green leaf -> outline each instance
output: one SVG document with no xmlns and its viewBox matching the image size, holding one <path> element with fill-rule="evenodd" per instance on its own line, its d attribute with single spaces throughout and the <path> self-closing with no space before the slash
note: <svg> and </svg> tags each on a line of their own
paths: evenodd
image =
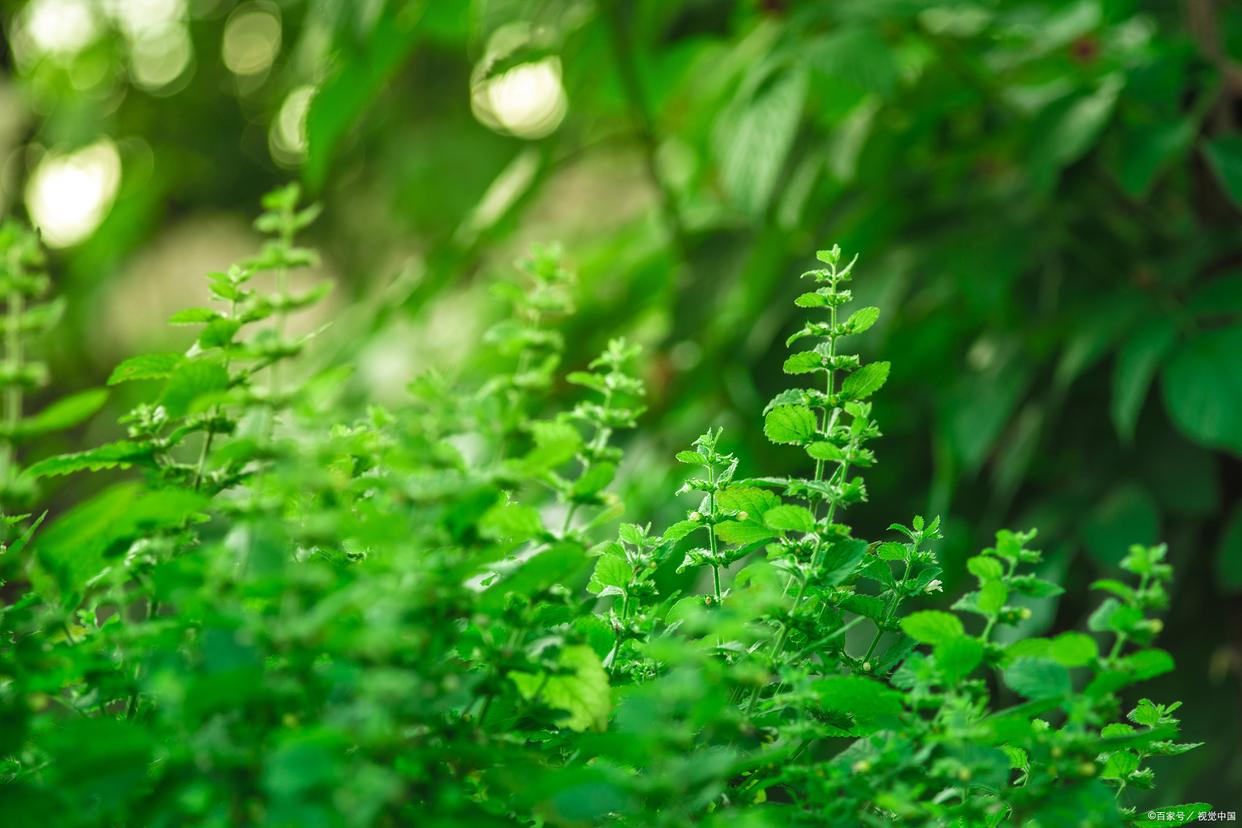
<svg viewBox="0 0 1242 828">
<path fill-rule="evenodd" d="M 813 459 L 828 462 L 839 462 L 845 459 L 844 452 L 834 444 L 824 441 L 817 441 L 807 445 L 807 454 Z"/>
<path fill-rule="evenodd" d="M 1118 352 L 1113 381 L 1110 411 L 1114 425 L 1119 435 L 1126 441 L 1132 440 L 1138 417 L 1156 371 L 1161 361 L 1173 346 L 1176 338 L 1176 330 L 1171 320 L 1160 318 L 1143 325 L 1127 340 Z"/>
<path fill-rule="evenodd" d="M 859 309 L 852 314 L 847 321 L 845 326 L 851 334 L 856 334 L 861 333 L 872 327 L 878 319 L 880 315 L 880 311 L 878 307 L 867 306 Z"/>
<path fill-rule="evenodd" d="M 662 538 L 665 541 L 677 542 L 699 528 L 699 524 L 693 521 L 687 520 L 683 520 L 670 525 L 665 531 Z"/>
<path fill-rule="evenodd" d="M 167 378 L 184 357 L 175 353 L 152 353 L 135 356 L 125 360 L 114 369 L 108 380 L 108 386 L 130 381 L 160 379 Z"/>
<path fill-rule="evenodd" d="M 605 462 L 592 464 L 571 486 L 570 496 L 573 501 L 589 501 L 613 482 L 617 468 L 613 463 Z"/>
<path fill-rule="evenodd" d="M 848 538 L 833 542 L 823 555 L 820 569 L 817 574 L 817 580 L 824 585 L 836 585 L 844 581 L 856 572 L 866 553 L 867 543 L 860 539 Z"/>
<path fill-rule="evenodd" d="M 810 409 L 802 406 L 779 406 L 769 411 L 765 417 L 764 433 L 771 442 L 779 444 L 798 444 L 806 442 L 816 433 L 817 426 L 816 417 Z"/>
<path fill-rule="evenodd" d="M 814 308 L 827 306 L 828 302 L 827 298 L 817 292 L 808 292 L 799 295 L 795 300 L 795 305 L 802 308 Z"/>
<path fill-rule="evenodd" d="M 804 374 L 824 369 L 824 358 L 818 353 L 814 351 L 804 351 L 790 355 L 785 361 L 783 367 L 784 373 L 793 375 Z"/>
<path fill-rule="evenodd" d="M 181 526 L 210 502 L 205 496 L 183 489 L 164 489 L 146 492 L 137 484 L 129 483 L 113 487 L 73 508 L 44 530 L 35 545 L 35 553 L 39 566 L 54 577 L 64 592 L 76 592 L 106 567 L 113 558 L 119 559 L 133 538 L 157 533 L 161 530 Z"/>
<path fill-rule="evenodd" d="M 634 573 L 631 566 L 622 554 L 608 553 L 598 559 L 587 589 L 596 594 L 600 594 L 610 587 L 620 592 L 627 590 Z"/>
<path fill-rule="evenodd" d="M 118 441 L 82 452 L 54 456 L 35 463 L 27 469 L 26 473 L 36 478 L 60 476 L 86 470 L 95 471 L 114 468 L 127 468 L 136 462 L 147 459 L 151 456 L 151 449 L 143 445 L 129 441 Z"/>
<path fill-rule="evenodd" d="M 223 363 L 215 360 L 197 359 L 184 361 L 175 368 L 166 383 L 161 400 L 170 417 L 179 418 L 196 412 L 229 388 L 229 374 Z"/>
<path fill-rule="evenodd" d="M 847 717 L 852 721 L 854 735 L 865 735 L 897 724 L 903 711 L 902 694 L 877 681 L 862 676 L 832 676 L 812 682 L 812 690 L 818 699 L 820 709 L 825 712 Z"/>
<path fill-rule="evenodd" d="M 745 512 L 752 520 L 758 520 L 768 511 L 781 504 L 780 499 L 768 490 L 751 487 L 732 487 L 719 492 L 716 497 L 717 508 L 725 512 Z"/>
<path fill-rule="evenodd" d="M 879 545 L 876 549 L 876 554 L 880 559 L 888 561 L 894 561 L 905 560 L 910 551 L 905 544 L 894 542 L 886 542 Z"/>
<path fill-rule="evenodd" d="M 331 157 L 335 147 L 408 56 L 416 43 L 416 24 L 422 11 L 421 3 L 399 9 L 384 6 L 378 15 L 366 15 L 372 23 L 366 33 L 358 33 L 353 26 L 342 26 L 333 71 L 322 83 L 312 99 L 306 118 L 306 130 L 308 149 L 304 173 L 311 188 L 318 188 L 326 177 Z"/>
<path fill-rule="evenodd" d="M 175 313 L 169 320 L 169 325 L 205 324 L 223 317 L 218 311 L 204 307 L 194 307 L 181 310 Z"/>
<path fill-rule="evenodd" d="M 1066 667 L 1079 667 L 1088 665 L 1098 657 L 1098 646 L 1095 640 L 1087 634 L 1076 632 L 1066 632 L 1051 640 L 1049 652 L 1052 659 Z"/>
<path fill-rule="evenodd" d="M 851 24 L 811 39 L 803 47 L 803 58 L 815 71 L 828 75 L 833 84 L 846 84 L 861 91 L 886 96 L 892 93 L 901 78 L 893 49 L 872 25 Z"/>
<path fill-rule="evenodd" d="M 493 540 L 514 543 L 519 543 L 545 535 L 545 528 L 538 510 L 531 506 L 515 503 L 499 503 L 487 511 L 479 520 L 479 532 L 482 537 Z"/>
<path fill-rule="evenodd" d="M 611 696 L 608 676 L 599 657 L 591 647 L 584 645 L 576 645 L 563 648 L 558 665 L 566 672 L 550 675 L 513 671 L 508 674 L 523 697 L 531 701 L 537 701 L 567 714 L 561 721 L 562 725 L 576 731 L 605 730 L 611 709 Z"/>
<path fill-rule="evenodd" d="M 965 634 L 962 623 L 956 615 L 940 611 L 920 611 L 910 614 L 901 620 L 900 625 L 904 632 L 917 641 L 924 644 L 937 645 Z"/>
<path fill-rule="evenodd" d="M 715 531 L 718 538 L 727 543 L 742 546 L 766 540 L 774 537 L 774 532 L 759 522 L 751 520 L 745 521 L 730 520 L 715 525 Z"/>
<path fill-rule="evenodd" d="M 678 452 L 674 457 L 678 462 L 705 467 L 709 465 L 707 459 L 701 454 L 696 451 L 683 450 Z"/>
<path fill-rule="evenodd" d="M 1242 207 L 1242 136 L 1234 135 L 1223 135 L 1206 143 L 1204 151 L 1210 166 L 1223 190 L 1235 206 Z"/>
<path fill-rule="evenodd" d="M 753 216 L 759 216 L 767 207 L 793 143 L 801 116 L 807 86 L 805 73 L 796 67 L 773 78 L 766 75 L 771 64 L 758 64 L 750 83 L 743 86 L 740 96 L 722 112 L 716 124 L 713 143 L 719 161 L 723 185 L 733 203 Z"/>
<path fill-rule="evenodd" d="M 1233 513 L 1221 533 L 1216 555 L 1216 563 L 1217 584 L 1223 590 L 1233 592 L 1242 591 L 1242 508 L 1238 508 Z"/>
<path fill-rule="evenodd" d="M 985 556 L 975 556 L 968 559 L 966 563 L 968 571 L 982 581 L 1001 578 L 1004 572 L 1004 565 L 996 558 Z"/>
<path fill-rule="evenodd" d="M 862 400 L 870 396 L 882 387 L 888 378 L 890 367 L 890 362 L 874 362 L 863 366 L 846 378 L 842 384 L 841 394 L 845 397 L 852 400 Z"/>
<path fill-rule="evenodd" d="M 76 425 L 96 413 L 106 401 L 108 392 L 102 389 L 94 389 L 69 396 L 52 403 L 37 414 L 21 421 L 16 429 L 17 437 L 28 437 L 66 429 Z"/>
<path fill-rule="evenodd" d="M 1016 693 L 1028 699 L 1045 699 L 1061 697 L 1069 694 L 1072 688 L 1069 672 L 1065 666 L 1051 659 L 1045 658 L 1023 657 L 1017 659 L 1003 672 L 1005 683 Z"/>
<path fill-rule="evenodd" d="M 767 511 L 763 517 L 764 522 L 769 528 L 780 531 L 788 531 L 804 533 L 811 532 L 815 526 L 815 518 L 809 510 L 803 507 L 794 505 L 781 505 Z"/>
<path fill-rule="evenodd" d="M 1121 561 L 1130 545 L 1134 543 L 1149 544 L 1155 542 L 1159 533 L 1159 509 L 1154 499 L 1142 487 L 1135 485 L 1126 485 L 1109 493 L 1104 500 L 1093 508 L 1082 525 L 1081 532 L 1088 550 L 1096 560 L 1109 565 L 1116 565 Z"/>
<path fill-rule="evenodd" d="M 1237 356 L 1242 350 L 1242 325 L 1201 332 L 1180 345 L 1165 364 L 1162 373 L 1165 406 L 1174 424 L 1190 438 L 1210 447 L 1226 448 L 1242 455 L 1242 418 L 1236 414 L 1242 409 L 1242 362 Z"/>
<path fill-rule="evenodd" d="M 948 684 L 953 685 L 968 675 L 981 663 L 983 655 L 983 646 L 981 642 L 971 637 L 959 636 L 940 643 L 934 649 L 934 655 L 937 666 Z"/>
<path fill-rule="evenodd" d="M 982 584 L 978 594 L 977 605 L 979 611 L 985 615 L 990 616 L 997 614 L 1004 606 L 1008 598 L 1008 589 L 1002 580 L 988 580 Z"/>
</svg>

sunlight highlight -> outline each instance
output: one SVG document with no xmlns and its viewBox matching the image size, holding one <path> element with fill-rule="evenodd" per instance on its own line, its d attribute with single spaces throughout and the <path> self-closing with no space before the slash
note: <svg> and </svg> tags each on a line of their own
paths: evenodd
<svg viewBox="0 0 1242 828">
<path fill-rule="evenodd" d="M 27 208 L 34 222 L 41 231 L 46 245 L 53 247 L 66 247 L 87 239 L 105 217 L 113 202 L 120 182 L 121 164 L 119 153 L 111 140 L 104 139 L 78 151 L 62 155 L 50 153 L 43 158 L 31 177 L 26 190 Z"/>
</svg>

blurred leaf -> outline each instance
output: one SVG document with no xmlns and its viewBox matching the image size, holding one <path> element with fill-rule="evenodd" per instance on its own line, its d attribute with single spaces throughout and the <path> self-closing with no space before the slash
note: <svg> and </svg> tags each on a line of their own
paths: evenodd
<svg viewBox="0 0 1242 828">
<path fill-rule="evenodd" d="M 1071 690 L 1070 676 L 1066 667 L 1050 659 L 1042 658 L 1023 657 L 1015 660 L 1013 664 L 1004 671 L 1005 684 L 1017 694 L 1029 699 L 1047 699 L 1068 695 Z"/>
<path fill-rule="evenodd" d="M 1216 570 L 1217 582 L 1223 590 L 1231 592 L 1242 592 L 1242 507 L 1235 510 L 1222 531 L 1216 554 Z"/>
<path fill-rule="evenodd" d="M 66 429 L 76 425 L 90 417 L 100 409 L 107 400 L 108 392 L 102 389 L 94 389 L 64 397 L 52 403 L 35 415 L 24 419 L 17 426 L 16 433 L 20 438 L 29 437 Z"/>
<path fill-rule="evenodd" d="M 1199 333 L 1178 346 L 1164 366 L 1162 374 L 1165 405 L 1175 425 L 1191 438 L 1208 446 L 1227 448 L 1242 455 L 1242 418 L 1236 415 L 1242 408 L 1242 362 L 1237 356 L 1242 350 L 1242 325 Z"/>
<path fill-rule="evenodd" d="M 807 85 L 805 73 L 794 69 L 781 72 L 775 79 L 767 79 L 749 96 L 737 101 L 722 113 L 715 131 L 716 154 L 719 159 L 723 183 L 733 202 L 752 216 L 760 215 L 767 207 L 793 142 L 800 119 Z"/>
<path fill-rule="evenodd" d="M 1209 164 L 1225 194 L 1231 199 L 1235 206 L 1242 208 L 1242 136 L 1226 135 L 1211 140 L 1204 145 L 1204 151 Z"/>
<path fill-rule="evenodd" d="M 1164 357 L 1174 345 L 1176 338 L 1176 330 L 1171 320 L 1159 318 L 1140 326 L 1126 341 L 1118 352 L 1116 365 L 1113 376 L 1113 388 L 1110 411 L 1115 426 L 1120 436 L 1127 441 L 1132 440 L 1138 417 L 1156 371 Z"/>
<path fill-rule="evenodd" d="M 1145 489 L 1136 485 L 1129 485 L 1107 494 L 1088 515 L 1082 526 L 1081 533 L 1088 550 L 1098 562 L 1111 566 L 1119 564 L 1125 555 L 1130 545 L 1137 543 L 1148 544 L 1155 542 L 1159 531 L 1159 513 L 1155 501 Z"/>
<path fill-rule="evenodd" d="M 590 729 L 602 730 L 606 726 L 611 708 L 609 680 L 598 655 L 588 646 L 579 645 L 567 647 L 562 651 L 559 662 L 564 673 L 552 674 L 534 674 L 517 671 L 509 673 L 510 679 L 516 684 L 525 699 L 538 701 L 569 714 L 563 721 L 564 726 L 579 731 Z"/>
</svg>

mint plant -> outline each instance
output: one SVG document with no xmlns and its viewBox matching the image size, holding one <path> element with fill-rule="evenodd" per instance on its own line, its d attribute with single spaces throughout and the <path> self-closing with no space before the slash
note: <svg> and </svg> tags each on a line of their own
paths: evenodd
<svg viewBox="0 0 1242 828">
<path fill-rule="evenodd" d="M 13 453 L 31 421 L 67 425 L 94 409 L 75 402 L 72 417 L 22 416 L 19 394 L 5 434 L 12 475 L 34 499 L 34 481 L 93 471 L 92 496 L 39 518 L 9 517 L 0 636 L 0 790 L 11 824 L 142 825 L 652 824 L 1103 825 L 1140 822 L 1159 760 L 1195 747 L 1177 741 L 1177 704 L 1128 697 L 1132 685 L 1173 669 L 1172 656 L 1153 646 L 1171 575 L 1163 547 L 1132 547 L 1118 578 L 1096 583 L 1107 595 L 1083 632 L 1023 637 L 1029 602 L 1055 597 L 1062 588 L 1040 576 L 1034 532 L 1005 532 L 965 564 L 977 587 L 941 610 L 940 520 L 915 516 L 868 540 L 845 517 L 868 494 L 859 472 L 875 465 L 879 431 L 869 400 L 886 382 L 888 362 L 863 362 L 851 344 L 879 318 L 875 307 L 846 313 L 855 263 L 825 250 L 798 305 L 821 315 L 792 334 L 785 370 L 810 382 L 777 395 L 762 413 L 767 439 L 801 458 L 806 476 L 746 476 L 720 428 L 709 428 L 675 459 L 687 468 L 685 517 L 661 531 L 626 511 L 618 481 L 627 475 L 619 434 L 642 425 L 638 349 L 618 339 L 578 370 L 557 325 L 573 306 L 573 275 L 557 248 L 538 248 L 496 292 L 509 309 L 484 337 L 499 372 L 450 378 L 432 370 L 410 380 L 408 404 L 384 408 L 345 388 L 341 369 L 298 373 L 307 338 L 291 336 L 289 317 L 324 294 L 292 292 L 288 272 L 315 261 L 294 239 L 316 216 L 290 187 L 266 197 L 257 227 L 269 237 L 258 255 L 209 278 L 215 306 L 180 311 L 171 322 L 196 329 L 185 352 L 132 356 L 111 377 L 145 398 L 119 419 L 126 435 L 94 448 L 44 458 L 17 472 Z M 29 234 L 5 226 L 7 333 L 33 331 L 37 252 Z M 19 339 L 9 339 L 7 378 L 32 375 Z M 559 410 L 550 393 L 562 382 L 581 391 L 578 403 Z M 1177 806 L 1192 818 L 1206 805 Z"/>
</svg>

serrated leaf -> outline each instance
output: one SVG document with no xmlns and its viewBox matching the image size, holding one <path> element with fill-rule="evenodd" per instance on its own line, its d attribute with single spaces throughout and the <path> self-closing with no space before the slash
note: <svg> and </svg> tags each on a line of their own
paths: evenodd
<svg viewBox="0 0 1242 828">
<path fill-rule="evenodd" d="M 680 540 L 699 528 L 699 524 L 689 520 L 683 520 L 670 525 L 665 531 L 662 537 L 664 541 L 671 541 L 675 542 Z"/>
<path fill-rule="evenodd" d="M 715 525 L 715 531 L 718 538 L 727 543 L 742 546 L 766 540 L 774 537 L 774 532 L 762 524 L 752 520 L 744 521 L 729 520 Z"/>
<path fill-rule="evenodd" d="M 185 360 L 175 368 L 166 383 L 161 400 L 170 417 L 179 418 L 200 410 L 203 405 L 228 389 L 229 385 L 229 374 L 223 363 L 212 359 Z"/>
<path fill-rule="evenodd" d="M 1049 654 L 1052 659 L 1067 667 L 1079 667 L 1089 665 L 1098 655 L 1098 645 L 1092 637 L 1083 633 L 1075 632 L 1066 632 L 1051 640 L 1049 647 Z"/>
<path fill-rule="evenodd" d="M 19 422 L 14 433 L 19 439 L 62 430 L 73 427 L 96 413 L 106 401 L 109 392 L 102 389 L 93 389 L 68 396 L 54 402 L 36 414 Z"/>
<path fill-rule="evenodd" d="M 799 295 L 795 300 L 795 305 L 802 308 L 814 308 L 827 306 L 828 302 L 826 297 L 816 292 L 808 292 Z"/>
<path fill-rule="evenodd" d="M 510 672 L 509 676 L 523 697 L 531 701 L 538 701 L 554 709 L 564 711 L 567 715 L 562 718 L 562 725 L 576 731 L 584 731 L 589 729 L 602 730 L 606 727 L 611 707 L 611 696 L 608 676 L 598 655 L 588 645 L 576 645 L 563 648 L 558 665 L 567 672 L 555 674 L 535 674 L 517 671 Z"/>
<path fill-rule="evenodd" d="M 161 379 L 167 378 L 184 357 L 174 353 L 153 353 L 139 355 L 126 359 L 113 370 L 107 382 L 109 386 L 130 381 Z"/>
<path fill-rule="evenodd" d="M 976 639 L 964 636 L 949 639 L 935 646 L 934 655 L 937 666 L 948 684 L 953 685 L 968 675 L 981 663 L 983 655 L 983 644 Z"/>
<path fill-rule="evenodd" d="M 885 383 L 889 374 L 890 362 L 874 362 L 863 366 L 848 376 L 842 384 L 841 394 L 845 397 L 852 400 L 860 400 L 865 399 L 880 389 Z"/>
<path fill-rule="evenodd" d="M 816 433 L 817 425 L 815 414 L 808 408 L 801 406 L 780 406 L 769 411 L 765 417 L 764 432 L 771 442 L 779 444 L 798 444 L 806 442 Z"/>
<path fill-rule="evenodd" d="M 845 459 L 844 452 L 834 444 L 824 441 L 811 442 L 807 447 L 807 454 L 813 459 L 828 462 L 839 462 Z"/>
<path fill-rule="evenodd" d="M 850 333 L 855 334 L 861 333 L 872 327 L 876 322 L 880 315 L 880 311 L 878 307 L 867 306 L 859 309 L 852 313 L 846 323 L 846 327 Z"/>
<path fill-rule="evenodd" d="M 763 516 L 763 521 L 769 528 L 780 531 L 788 531 L 804 533 L 812 531 L 815 526 L 815 519 L 811 512 L 804 507 L 793 505 L 781 505 L 768 510 Z"/>
<path fill-rule="evenodd" d="M 129 441 L 117 441 L 87 451 L 50 457 L 36 463 L 27 469 L 26 473 L 34 477 L 48 477 L 61 476 L 86 470 L 93 471 L 115 468 L 127 468 L 134 463 L 150 457 L 150 449 L 144 445 Z"/>
<path fill-rule="evenodd" d="M 588 585 L 588 591 L 598 594 L 607 587 L 614 587 L 622 591 L 627 590 L 633 575 L 633 570 L 623 554 L 610 553 L 602 556 L 597 560 L 596 565 Z"/>
<path fill-rule="evenodd" d="M 903 711 L 902 694 L 877 681 L 862 676 L 832 676 L 814 681 L 811 686 L 822 711 L 848 717 L 852 720 L 854 735 L 863 735 L 897 724 Z"/>
<path fill-rule="evenodd" d="M 1048 658 L 1023 657 L 1015 660 L 1003 673 L 1005 682 L 1015 693 L 1029 699 L 1047 699 L 1061 697 L 1069 694 L 1072 688 L 1069 672 L 1066 667 Z"/>
<path fill-rule="evenodd" d="M 910 551 L 905 544 L 894 542 L 884 542 L 877 547 L 876 554 L 880 559 L 887 561 L 892 561 L 905 560 Z"/>
<path fill-rule="evenodd" d="M 701 454 L 696 451 L 683 450 L 678 452 L 675 456 L 675 460 L 682 463 L 706 467 L 708 463 L 707 459 Z"/>
<path fill-rule="evenodd" d="M 964 628 L 958 616 L 945 612 L 928 610 L 912 613 L 901 620 L 900 625 L 905 633 L 920 643 L 936 645 L 964 635 Z"/>
<path fill-rule="evenodd" d="M 790 355 L 783 364 L 783 373 L 794 375 L 810 373 L 824 368 L 824 359 L 820 354 L 814 351 L 804 351 Z"/>
</svg>

